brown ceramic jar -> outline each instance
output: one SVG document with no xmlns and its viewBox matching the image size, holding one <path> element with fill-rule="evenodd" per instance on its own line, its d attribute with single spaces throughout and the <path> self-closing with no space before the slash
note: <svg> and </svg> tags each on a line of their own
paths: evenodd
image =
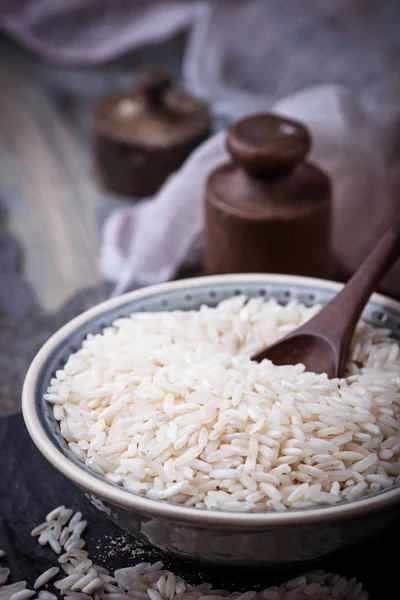
<svg viewBox="0 0 400 600">
<path fill-rule="evenodd" d="M 130 92 L 119 92 L 108 94 L 94 108 L 93 143 L 95 169 L 100 182 L 109 190 L 126 195 L 141 197 L 154 194 L 172 172 L 179 168 L 189 154 L 209 135 L 211 120 L 207 105 L 176 85 L 169 74 L 161 70 L 145 69 L 139 75 L 137 88 Z"/>
<path fill-rule="evenodd" d="M 310 136 L 306 128 L 294 121 L 269 114 L 260 114 L 238 121 L 229 128 L 226 143 L 233 160 L 215 170 L 207 181 L 205 195 L 205 272 L 211 274 L 258 272 L 285 273 L 329 278 L 331 271 L 331 199 L 329 178 L 320 170 L 304 160 L 311 147 Z"/>
</svg>

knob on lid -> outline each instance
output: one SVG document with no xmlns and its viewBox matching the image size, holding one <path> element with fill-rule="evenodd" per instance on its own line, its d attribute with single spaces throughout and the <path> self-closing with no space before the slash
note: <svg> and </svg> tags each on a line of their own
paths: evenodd
<svg viewBox="0 0 400 600">
<path fill-rule="evenodd" d="M 311 138 L 306 128 L 296 121 L 270 114 L 259 114 L 241 120 L 233 124 L 228 130 L 226 143 L 228 150 L 236 162 L 240 164 L 247 170 L 264 176 L 283 174 L 289 171 L 298 163 L 304 160 L 311 147 Z"/>
<path fill-rule="evenodd" d="M 171 74 L 168 72 L 161 69 L 151 68 L 141 69 L 138 75 L 138 89 L 142 90 L 150 110 L 161 110 L 166 108 L 165 99 L 165 94 L 172 86 L 174 82 Z"/>
</svg>

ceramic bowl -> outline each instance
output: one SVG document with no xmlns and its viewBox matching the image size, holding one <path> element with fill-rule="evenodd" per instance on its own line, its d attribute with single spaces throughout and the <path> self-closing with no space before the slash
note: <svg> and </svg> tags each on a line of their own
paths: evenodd
<svg viewBox="0 0 400 600">
<path fill-rule="evenodd" d="M 231 275 L 191 279 L 150 287 L 109 300 L 82 314 L 63 327 L 46 342 L 33 361 L 27 374 L 23 390 L 23 413 L 26 425 L 34 442 L 49 462 L 75 484 L 84 490 L 92 502 L 126 531 L 156 547 L 184 558 L 235 565 L 273 565 L 297 562 L 316 558 L 363 539 L 383 528 L 398 514 L 400 503 L 400 485 L 366 497 L 332 506 L 281 512 L 250 513 L 230 512 L 192 508 L 153 499 L 129 492 L 107 481 L 88 469 L 73 456 L 61 435 L 50 405 L 42 399 L 55 370 L 62 368 L 69 354 L 76 351 L 87 334 L 98 332 L 118 318 L 139 311 L 153 311 L 179 309 L 196 309 L 202 304 L 214 305 L 223 299 L 236 295 L 275 297 L 284 304 L 291 298 L 297 298 L 307 304 L 326 303 L 341 289 L 340 284 L 308 278 L 261 274 L 257 275 Z M 374 294 L 364 313 L 364 318 L 372 324 L 390 328 L 394 337 L 400 338 L 400 303 Z"/>
</svg>

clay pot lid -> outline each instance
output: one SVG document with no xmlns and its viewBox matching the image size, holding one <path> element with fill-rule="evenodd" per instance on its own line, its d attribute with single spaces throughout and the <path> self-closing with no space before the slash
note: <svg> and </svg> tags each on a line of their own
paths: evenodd
<svg viewBox="0 0 400 600">
<path fill-rule="evenodd" d="M 257 114 L 243 119 L 231 125 L 227 132 L 226 145 L 233 159 L 231 163 L 223 165 L 213 172 L 208 181 L 208 191 L 216 205 L 225 211 L 242 218 L 260 219 L 281 218 L 293 218 L 314 210 L 316 204 L 328 199 L 330 188 L 329 178 L 317 168 L 304 161 L 311 147 L 311 138 L 305 126 L 293 120 L 270 114 Z"/>
<path fill-rule="evenodd" d="M 110 93 L 99 101 L 94 110 L 94 127 L 98 132 L 122 143 L 133 144 L 149 148 L 165 148 L 189 141 L 208 131 L 210 127 L 210 115 L 207 105 L 174 83 L 172 76 L 163 70 L 146 68 L 140 71 L 136 88 L 132 91 Z"/>
</svg>

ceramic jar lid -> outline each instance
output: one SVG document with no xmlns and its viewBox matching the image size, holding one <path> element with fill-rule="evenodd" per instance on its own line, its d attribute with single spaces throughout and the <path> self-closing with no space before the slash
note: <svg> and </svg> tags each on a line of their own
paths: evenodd
<svg viewBox="0 0 400 600">
<path fill-rule="evenodd" d="M 209 135 L 211 124 L 209 111 L 206 104 L 175 84 L 169 73 L 156 69 L 141 70 L 136 88 L 132 91 L 111 93 L 100 100 L 94 111 L 94 138 L 95 160 L 100 178 L 107 187 L 118 192 L 131 195 L 150 195 L 157 190 L 169 174 L 178 168 L 192 150 Z"/>
</svg>

